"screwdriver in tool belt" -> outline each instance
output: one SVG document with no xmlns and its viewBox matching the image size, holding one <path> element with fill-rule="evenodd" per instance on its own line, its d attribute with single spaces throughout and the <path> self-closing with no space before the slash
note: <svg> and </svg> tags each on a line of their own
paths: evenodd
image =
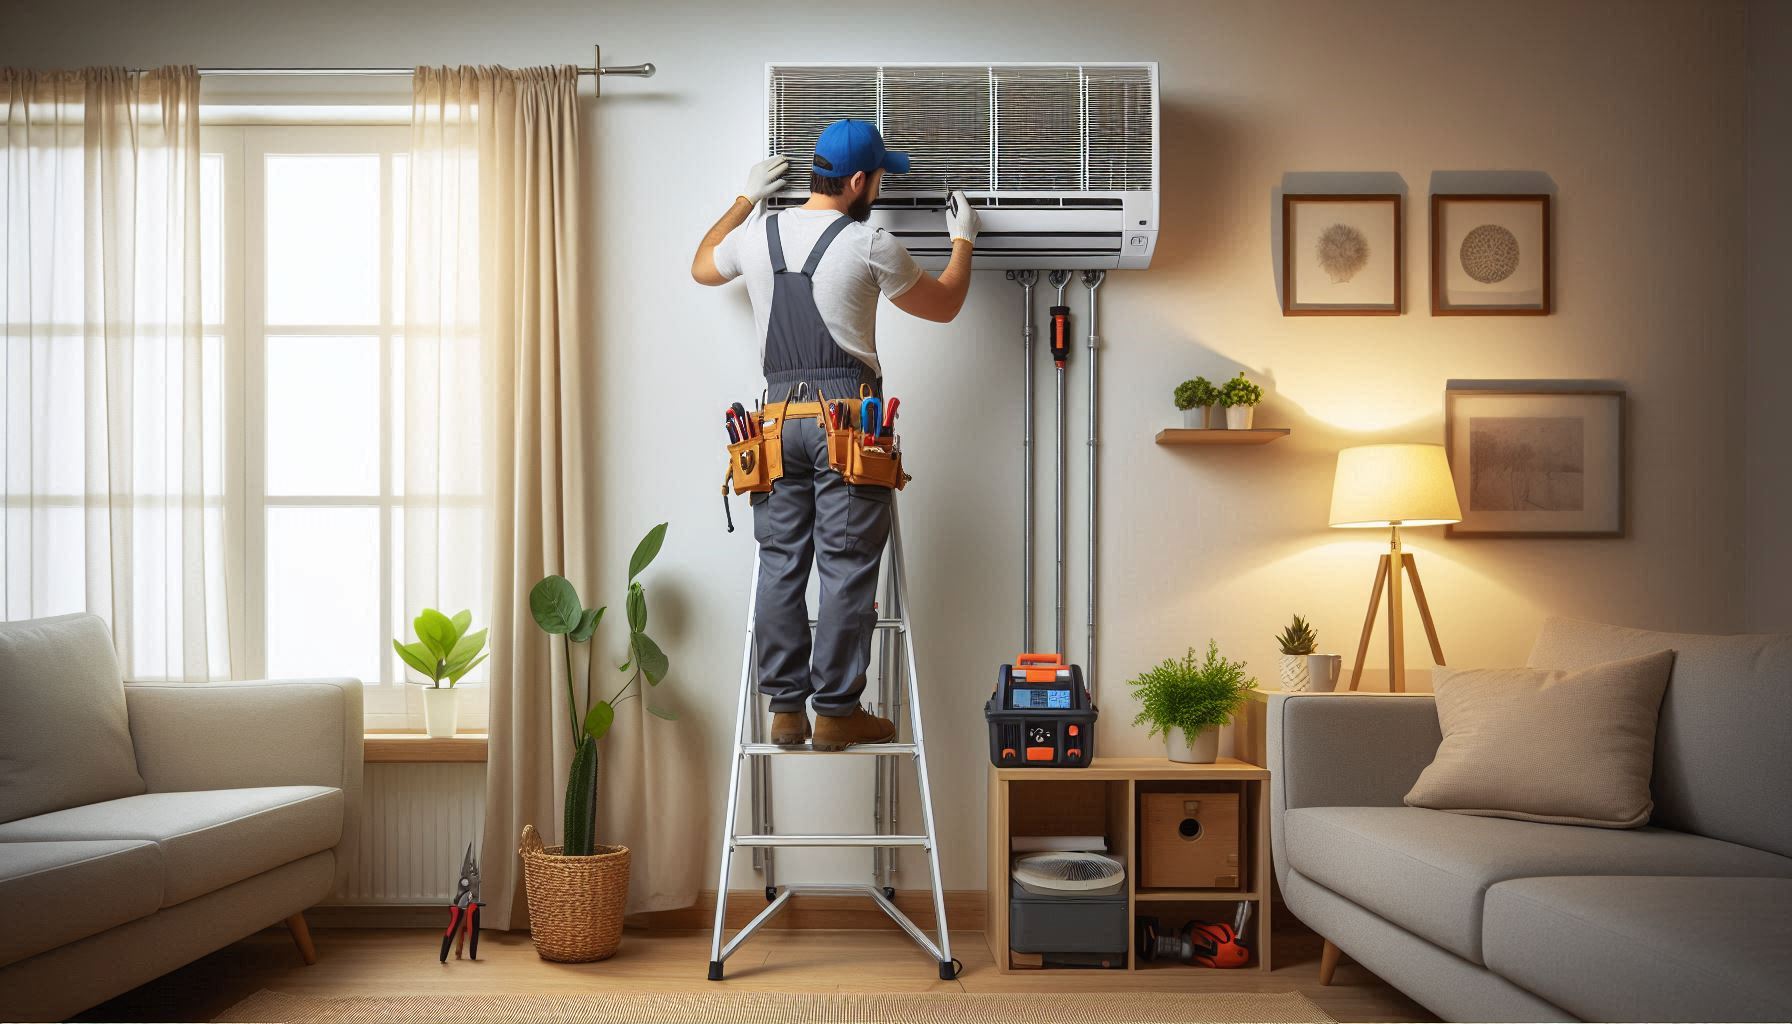
<svg viewBox="0 0 1792 1024">
<path fill-rule="evenodd" d="M 731 410 L 739 417 L 743 426 L 751 436 L 757 435 L 759 431 L 742 403 L 736 402 L 731 405 Z"/>
<path fill-rule="evenodd" d="M 890 397 L 887 401 L 883 413 L 882 435 L 892 436 L 894 432 L 894 425 L 900 400 L 896 397 Z"/>
</svg>

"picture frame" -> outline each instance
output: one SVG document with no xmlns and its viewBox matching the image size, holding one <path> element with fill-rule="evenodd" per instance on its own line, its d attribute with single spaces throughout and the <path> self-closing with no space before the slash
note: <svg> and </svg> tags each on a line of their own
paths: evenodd
<svg viewBox="0 0 1792 1024">
<path fill-rule="evenodd" d="M 1550 315 L 1553 311 L 1552 197 L 1546 194 L 1435 194 L 1431 196 L 1430 227 L 1431 311 L 1433 316 Z"/>
<path fill-rule="evenodd" d="M 1399 316 L 1404 310 L 1403 196 L 1396 194 L 1284 194 L 1282 212 L 1282 310 L 1284 316 Z"/>
<path fill-rule="evenodd" d="M 1445 391 L 1445 446 L 1463 519 L 1446 527 L 1447 538 L 1623 538 L 1628 522 L 1627 392 L 1570 381 L 1451 382 Z"/>
</svg>

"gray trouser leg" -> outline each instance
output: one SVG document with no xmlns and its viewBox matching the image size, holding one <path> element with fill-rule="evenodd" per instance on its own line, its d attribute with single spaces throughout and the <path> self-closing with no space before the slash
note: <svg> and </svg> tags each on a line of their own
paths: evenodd
<svg viewBox="0 0 1792 1024">
<path fill-rule="evenodd" d="M 756 635 L 761 692 L 770 697 L 773 711 L 797 711 L 812 691 L 817 714 L 842 716 L 852 714 L 863 691 L 876 615 L 875 603 L 878 569 L 889 530 L 891 493 L 888 488 L 848 486 L 838 474 L 827 468 L 825 436 L 812 419 L 787 422 L 784 429 L 784 475 L 768 498 L 755 506 L 755 534 L 762 548 Z M 813 646 L 813 668 L 804 591 L 810 564 L 819 555 L 821 597 Z"/>
</svg>

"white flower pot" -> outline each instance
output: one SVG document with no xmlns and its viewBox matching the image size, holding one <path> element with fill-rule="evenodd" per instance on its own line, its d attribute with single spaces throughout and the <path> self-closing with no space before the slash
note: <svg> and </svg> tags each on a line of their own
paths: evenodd
<svg viewBox="0 0 1792 1024">
<path fill-rule="evenodd" d="M 1227 429 L 1240 430 L 1247 430 L 1252 428 L 1254 413 L 1254 406 L 1243 405 L 1226 407 L 1226 423 Z"/>
<path fill-rule="evenodd" d="M 456 734 L 458 715 L 458 691 L 451 687 L 424 687 L 422 691 L 424 696 L 426 731 L 431 738 L 451 738 Z"/>
<path fill-rule="evenodd" d="M 1190 742 L 1185 731 L 1172 728 L 1166 737 L 1167 757 L 1173 762 L 1203 764 L 1217 762 L 1219 729 L 1213 725 L 1199 730 L 1194 740 Z"/>
<path fill-rule="evenodd" d="M 1280 659 L 1279 681 L 1281 690 L 1291 692 L 1306 691 L 1309 686 L 1309 667 L 1306 655 L 1297 655 L 1281 654 Z"/>
<path fill-rule="evenodd" d="M 1211 406 L 1199 407 L 1182 410 L 1184 427 L 1188 429 L 1208 429 L 1209 423 Z"/>
<path fill-rule="evenodd" d="M 1326 655 L 1315 654 L 1306 656 L 1309 689 L 1314 692 L 1334 692 L 1341 675 L 1342 655 Z"/>
</svg>

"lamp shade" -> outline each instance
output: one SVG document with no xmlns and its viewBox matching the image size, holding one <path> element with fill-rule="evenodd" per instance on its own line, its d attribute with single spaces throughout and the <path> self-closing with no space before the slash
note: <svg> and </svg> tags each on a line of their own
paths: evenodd
<svg viewBox="0 0 1792 1024">
<path fill-rule="evenodd" d="M 1461 521 L 1461 512 L 1444 447 L 1431 444 L 1380 444 L 1343 449 L 1339 452 L 1329 519 L 1331 527 L 1358 528 L 1442 525 Z"/>
</svg>

